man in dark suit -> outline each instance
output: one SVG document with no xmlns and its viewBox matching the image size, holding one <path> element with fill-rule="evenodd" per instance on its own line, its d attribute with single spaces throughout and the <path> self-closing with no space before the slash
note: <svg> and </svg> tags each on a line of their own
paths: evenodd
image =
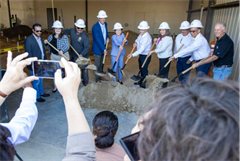
<svg viewBox="0 0 240 161">
<path fill-rule="evenodd" d="M 34 24 L 32 28 L 33 34 L 26 38 L 26 39 L 24 43 L 25 47 L 25 51 L 29 53 L 28 57 L 37 57 L 39 61 L 40 60 L 47 59 L 44 44 L 42 38 L 40 37 L 42 33 L 42 29 L 41 25 L 36 23 L 37 24 Z M 39 79 L 32 82 L 33 87 L 37 92 L 37 101 L 39 102 L 43 102 L 46 100 L 40 97 L 46 97 L 50 96 L 49 94 L 45 94 L 43 90 L 42 79 L 43 78 L 39 78 Z M 33 75 L 32 67 L 31 65 L 27 67 L 30 71 L 30 74 Z"/>
<path fill-rule="evenodd" d="M 109 38 L 107 26 L 106 19 L 108 17 L 105 11 L 104 10 L 100 10 L 97 17 L 98 18 L 98 22 L 97 23 L 93 25 L 92 30 L 93 43 L 92 47 L 92 51 L 94 54 L 95 60 L 95 64 L 97 68 L 97 72 L 99 73 L 103 73 L 102 67 L 103 57 L 105 53 L 105 55 L 107 54 L 106 43 L 109 42 Z M 97 82 L 105 79 L 98 77 L 100 76 L 95 75 L 95 81 Z"/>
</svg>

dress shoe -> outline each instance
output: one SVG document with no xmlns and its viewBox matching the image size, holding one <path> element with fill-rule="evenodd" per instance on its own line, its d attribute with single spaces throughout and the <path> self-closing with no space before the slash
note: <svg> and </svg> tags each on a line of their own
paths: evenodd
<svg viewBox="0 0 240 161">
<path fill-rule="evenodd" d="M 118 80 L 118 81 L 122 86 L 123 84 L 123 82 Z"/>
<path fill-rule="evenodd" d="M 57 90 L 58 89 L 53 89 L 52 91 L 54 94 Z"/>
<path fill-rule="evenodd" d="M 140 87 L 145 89 L 146 87 L 146 80 L 144 83 L 143 81 L 140 85 Z"/>
<path fill-rule="evenodd" d="M 37 98 L 37 102 L 45 102 L 45 99 L 44 99 L 40 97 L 38 100 Z"/>
<path fill-rule="evenodd" d="M 51 94 L 47 94 L 45 93 L 40 96 L 45 97 L 49 97 L 50 95 Z"/>
</svg>

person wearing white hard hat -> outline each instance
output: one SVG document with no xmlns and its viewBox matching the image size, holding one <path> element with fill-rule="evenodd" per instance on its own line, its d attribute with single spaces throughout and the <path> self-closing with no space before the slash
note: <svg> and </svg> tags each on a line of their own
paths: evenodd
<svg viewBox="0 0 240 161">
<path fill-rule="evenodd" d="M 92 30 L 93 43 L 92 46 L 92 51 L 94 54 L 95 60 L 95 64 L 97 68 L 97 72 L 105 74 L 105 72 L 103 72 L 102 65 L 104 55 L 107 55 L 107 52 L 106 45 L 109 41 L 108 29 L 107 28 L 106 18 L 108 17 L 105 11 L 104 10 L 100 10 L 97 16 L 98 20 L 98 22 L 93 25 Z M 95 75 L 95 81 L 97 82 L 103 80 L 107 80 L 102 77 Z"/>
<path fill-rule="evenodd" d="M 88 35 L 84 32 L 84 28 L 86 27 L 85 23 L 83 19 L 78 19 L 74 24 L 74 28 L 67 29 L 64 31 L 66 35 L 70 35 L 71 44 L 72 46 L 80 55 L 81 56 L 85 58 L 88 58 L 89 44 L 89 40 Z M 81 76 L 83 85 L 85 86 L 87 85 L 89 81 L 88 70 L 86 69 L 87 65 L 82 65 L 81 68 Z M 74 52 L 72 48 L 70 48 L 70 53 L 71 57 L 70 61 L 76 62 L 76 61 L 78 58 L 77 54 Z"/>
<path fill-rule="evenodd" d="M 175 41 L 174 54 L 183 44 L 183 47 L 179 50 L 181 51 L 186 48 L 190 45 L 191 45 L 193 37 L 191 36 L 190 31 L 190 23 L 187 21 L 183 21 L 181 24 L 180 28 L 181 32 L 176 38 Z M 177 73 L 179 74 L 190 67 L 191 67 L 192 63 L 186 63 L 190 58 L 192 54 L 193 53 L 188 53 L 187 55 L 180 57 L 178 57 L 177 62 Z M 190 74 L 190 71 L 180 76 L 179 77 L 179 82 L 182 84 L 184 84 L 188 78 Z"/>
<path fill-rule="evenodd" d="M 201 61 L 203 59 L 208 57 L 211 51 L 208 43 L 204 36 L 201 33 L 201 28 L 203 28 L 201 21 L 197 20 L 192 21 L 191 25 L 190 26 L 190 31 L 191 35 L 193 38 L 192 44 L 190 45 L 186 48 L 177 53 L 168 60 L 173 60 L 180 57 L 183 57 L 189 54 L 189 53 L 193 53 L 192 54 L 188 61 L 186 62 L 190 64 L 194 59 L 197 62 Z M 209 63 L 198 67 L 196 70 L 197 76 L 204 76 L 201 74 L 207 75 L 211 66 L 211 63 Z"/>
<path fill-rule="evenodd" d="M 140 34 L 133 45 L 133 46 L 137 47 L 137 51 L 136 51 L 133 53 L 128 55 L 128 58 L 139 56 L 138 63 L 139 61 L 139 68 L 141 75 L 141 79 L 137 82 L 134 83 L 134 85 L 140 85 L 140 87 L 145 88 L 145 83 L 147 82 L 143 82 L 143 81 L 148 74 L 148 66 L 151 60 L 151 56 L 150 55 L 146 62 L 143 68 L 141 68 L 142 64 L 143 64 L 145 59 L 150 51 L 152 44 L 152 38 L 150 34 L 148 33 L 148 29 L 150 28 L 147 22 L 148 21 L 141 21 L 138 27 Z"/>
<path fill-rule="evenodd" d="M 150 54 L 153 53 L 157 53 L 157 55 L 159 59 L 159 69 L 158 76 L 162 78 L 168 78 L 168 75 L 170 67 L 170 62 L 165 69 L 164 67 L 163 69 L 164 65 L 168 62 L 168 60 L 172 55 L 173 40 L 169 31 L 170 29 L 169 24 L 166 22 L 162 22 L 159 27 L 160 36 L 159 38 L 155 38 L 154 41 L 157 42 L 156 45 L 156 49 L 150 52 Z M 164 88 L 167 87 L 167 83 L 164 83 L 162 87 Z"/>
<path fill-rule="evenodd" d="M 62 54 L 64 54 L 68 59 L 69 57 L 69 52 L 68 54 L 69 45 L 69 41 L 68 36 L 64 34 L 63 29 L 62 23 L 60 21 L 56 20 L 53 24 L 52 29 L 53 27 L 53 34 L 49 35 L 48 40 L 44 40 L 44 42 L 47 46 L 49 49 L 49 53 L 51 53 L 50 58 L 51 60 L 55 60 L 60 61 L 61 57 L 62 59 Z M 54 94 L 57 90 L 57 89 L 54 83 L 54 89 L 52 91 Z M 48 46 L 48 42 L 54 46 L 58 51 L 57 51 L 49 45 Z M 58 52 L 59 50 L 59 53 Z"/>
<path fill-rule="evenodd" d="M 125 38 L 125 36 L 123 32 L 122 34 L 123 28 L 121 24 L 117 22 L 117 23 L 114 24 L 114 26 L 113 30 L 115 31 L 115 35 L 113 35 L 111 39 L 112 41 L 111 59 L 111 64 L 112 68 L 116 59 L 120 49 L 122 49 L 122 50 L 119 57 L 117 62 L 113 70 L 115 73 L 116 71 L 116 78 L 113 79 L 113 81 L 116 81 L 118 75 L 118 82 L 121 84 L 123 84 L 122 81 L 123 76 L 122 75 L 121 71 L 120 71 L 123 67 L 124 56 L 126 52 L 124 47 L 121 46 Z M 127 44 L 127 43 L 128 42 L 124 43 Z"/>
</svg>

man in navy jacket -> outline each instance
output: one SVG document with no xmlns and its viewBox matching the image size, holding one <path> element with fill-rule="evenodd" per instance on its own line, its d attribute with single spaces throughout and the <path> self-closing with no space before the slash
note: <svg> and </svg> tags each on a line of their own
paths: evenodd
<svg viewBox="0 0 240 161">
<path fill-rule="evenodd" d="M 34 24 L 32 28 L 33 34 L 26 38 L 26 39 L 24 43 L 25 47 L 25 51 L 29 53 L 28 57 L 37 57 L 39 61 L 40 60 L 47 59 L 46 53 L 43 41 L 41 37 L 42 29 L 41 25 L 36 23 L 37 24 Z M 43 102 L 46 100 L 40 97 L 46 97 L 50 96 L 49 94 L 45 94 L 43 91 L 42 78 L 39 78 L 39 79 L 32 82 L 33 87 L 37 92 L 37 101 L 39 102 Z M 32 67 L 31 65 L 27 67 L 30 71 L 30 74 L 33 75 Z"/>
<path fill-rule="evenodd" d="M 104 10 L 100 10 L 97 17 L 98 18 L 98 22 L 97 23 L 93 25 L 92 30 L 93 43 L 92 47 L 92 51 L 94 54 L 95 60 L 95 64 L 97 68 L 97 72 L 99 73 L 103 73 L 102 65 L 104 54 L 106 55 L 107 54 L 106 43 L 109 42 L 109 38 L 107 26 L 106 19 L 108 17 L 105 11 Z M 105 79 L 98 77 L 100 76 L 95 75 L 95 81 L 97 82 Z"/>
</svg>

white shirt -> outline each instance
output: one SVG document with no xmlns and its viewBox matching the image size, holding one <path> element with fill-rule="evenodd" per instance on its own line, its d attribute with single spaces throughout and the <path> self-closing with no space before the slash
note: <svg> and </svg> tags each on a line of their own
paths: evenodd
<svg viewBox="0 0 240 161">
<path fill-rule="evenodd" d="M 141 54 L 142 55 L 147 55 L 149 52 L 151 48 L 152 44 L 152 40 L 151 36 L 147 31 L 146 33 L 142 35 L 140 34 L 136 40 L 135 41 L 137 44 L 137 51 L 136 51 L 131 55 L 134 57 L 135 57 Z"/>
<path fill-rule="evenodd" d="M 172 56 L 172 51 L 173 41 L 172 37 L 168 36 L 166 36 L 162 38 L 160 42 L 159 39 L 161 39 L 160 38 L 157 40 L 155 52 L 157 53 L 158 58 L 168 58 Z M 158 42 L 159 40 L 159 43 Z"/>
<path fill-rule="evenodd" d="M 187 56 L 187 54 L 192 52 L 192 55 L 190 59 L 188 60 L 192 61 L 195 60 L 195 61 L 203 59 L 207 57 L 208 57 L 209 53 L 211 52 L 210 49 L 209 45 L 207 41 L 201 33 L 200 33 L 195 37 L 197 38 L 193 38 L 193 41 L 191 45 L 177 53 L 177 54 L 174 55 L 175 58 L 181 57 L 185 57 L 186 54 Z"/>
<path fill-rule="evenodd" d="M 183 44 L 185 45 L 181 48 L 180 52 L 181 51 L 186 48 L 190 45 L 191 45 L 191 44 L 193 40 L 193 38 L 189 32 L 188 35 L 184 36 L 183 36 L 181 32 L 176 38 L 175 41 L 174 53 L 176 53 L 176 52 L 182 45 Z M 188 53 L 183 57 L 191 56 L 192 54 L 193 53 Z"/>
<path fill-rule="evenodd" d="M 22 98 L 22 102 L 21 102 L 20 106 L 16 112 L 14 117 L 13 117 L 9 123 L 1 123 L 2 126 L 7 127 L 11 134 L 11 136 L 12 137 L 8 138 L 14 146 L 18 145 L 28 140 L 33 129 L 37 120 L 38 114 L 38 112 L 37 108 L 35 104 L 36 100 L 36 90 L 32 88 L 28 87 L 24 89 L 24 90 Z"/>
<path fill-rule="evenodd" d="M 35 34 L 33 34 L 37 42 L 42 53 L 42 59 L 44 59 L 43 45 L 41 39 L 41 37 L 37 38 Z"/>
</svg>

